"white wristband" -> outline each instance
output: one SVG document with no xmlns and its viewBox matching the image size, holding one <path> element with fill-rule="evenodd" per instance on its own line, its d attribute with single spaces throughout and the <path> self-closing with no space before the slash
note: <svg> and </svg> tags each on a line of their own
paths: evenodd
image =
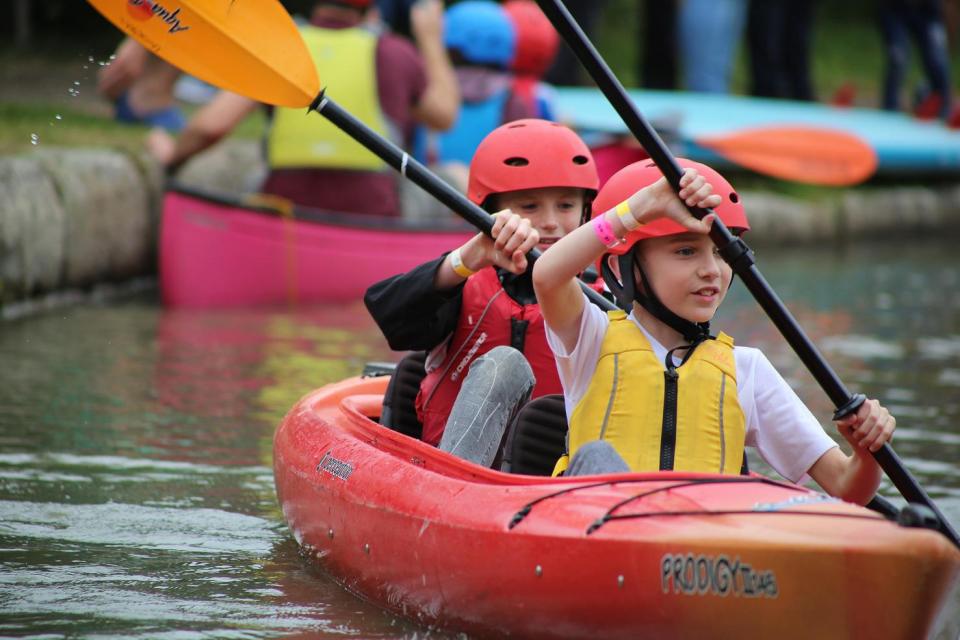
<svg viewBox="0 0 960 640">
<path fill-rule="evenodd" d="M 476 272 L 468 267 L 463 263 L 461 253 L 459 247 L 450 253 L 451 262 L 451 266 L 454 272 L 461 277 L 468 278 Z"/>
</svg>

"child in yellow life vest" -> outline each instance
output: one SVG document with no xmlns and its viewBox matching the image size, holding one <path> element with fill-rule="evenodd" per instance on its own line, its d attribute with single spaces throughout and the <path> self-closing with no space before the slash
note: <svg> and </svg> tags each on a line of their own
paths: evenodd
<svg viewBox="0 0 960 640">
<path fill-rule="evenodd" d="M 711 208 L 734 234 L 750 228 L 740 198 L 727 181 L 707 166 L 684 160 L 679 199 L 655 165 L 648 160 L 623 168 L 604 185 L 593 204 L 593 220 L 569 234 L 534 265 L 534 284 L 563 387 L 569 424 L 569 461 L 563 457 L 556 468 L 572 475 L 601 472 L 674 470 L 678 471 L 740 473 L 745 445 L 753 447 L 780 474 L 796 483 L 809 475 L 828 493 L 852 502 L 867 503 L 880 485 L 880 469 L 870 454 L 891 439 L 896 420 L 875 400 L 866 400 L 855 413 L 837 422 L 840 433 L 853 447 L 853 456 L 845 456 L 758 348 L 736 347 L 726 334 L 710 335 L 709 323 L 727 292 L 733 274 L 707 235 L 713 216 L 697 221 L 682 204 Z M 588 304 L 573 279 L 586 265 L 598 260 L 605 280 L 625 312 L 606 313 Z"/>
</svg>

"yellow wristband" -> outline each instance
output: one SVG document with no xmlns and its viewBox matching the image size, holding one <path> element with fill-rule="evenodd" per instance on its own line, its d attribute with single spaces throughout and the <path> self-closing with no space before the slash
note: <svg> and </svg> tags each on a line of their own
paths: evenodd
<svg viewBox="0 0 960 640">
<path fill-rule="evenodd" d="M 633 216 L 627 201 L 623 201 L 615 207 L 615 212 L 621 223 L 628 232 L 632 231 L 641 226 L 640 222 Z"/>
<path fill-rule="evenodd" d="M 454 272 L 461 277 L 468 278 L 476 272 L 467 267 L 464 263 L 463 263 L 459 247 L 450 253 L 451 262 L 451 266 Z"/>
</svg>

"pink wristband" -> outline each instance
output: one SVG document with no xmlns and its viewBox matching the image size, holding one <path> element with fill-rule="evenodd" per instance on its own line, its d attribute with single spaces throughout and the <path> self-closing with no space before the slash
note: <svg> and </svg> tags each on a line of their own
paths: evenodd
<svg viewBox="0 0 960 640">
<path fill-rule="evenodd" d="M 608 248 L 613 248 L 625 242 L 623 238 L 616 237 L 610 224 L 606 218 L 606 213 L 594 218 L 591 224 L 599 240 Z"/>
</svg>

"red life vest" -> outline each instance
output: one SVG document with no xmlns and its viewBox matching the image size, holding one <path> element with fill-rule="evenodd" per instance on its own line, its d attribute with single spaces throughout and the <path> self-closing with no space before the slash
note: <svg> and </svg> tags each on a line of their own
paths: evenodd
<svg viewBox="0 0 960 640">
<path fill-rule="evenodd" d="M 463 300 L 458 324 L 448 345 L 447 353 L 442 363 L 425 376 L 421 383 L 416 402 L 417 414 L 423 426 L 422 440 L 435 446 L 439 443 L 450 411 L 473 361 L 497 346 L 510 345 L 522 351 L 530 364 L 536 379 L 532 397 L 562 392 L 553 354 L 546 342 L 544 323 L 537 304 L 522 305 L 509 296 L 503 288 L 495 270 L 490 266 L 469 277 L 463 289 Z"/>
</svg>

